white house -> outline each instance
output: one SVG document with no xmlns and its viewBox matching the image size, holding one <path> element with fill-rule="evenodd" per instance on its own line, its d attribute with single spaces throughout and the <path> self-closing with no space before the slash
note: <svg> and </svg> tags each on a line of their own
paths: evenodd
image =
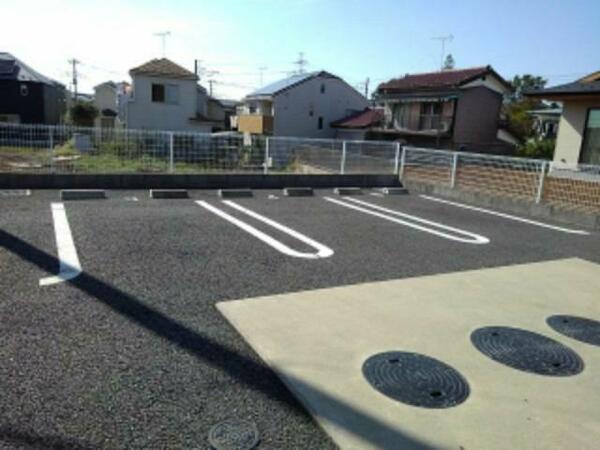
<svg viewBox="0 0 600 450">
<path fill-rule="evenodd" d="M 112 81 L 107 81 L 94 87 L 94 103 L 99 112 L 99 114 L 95 121 L 95 126 L 104 128 L 123 127 L 126 125 L 126 107 L 129 97 L 131 89 L 131 85 L 126 82 L 120 82 L 116 83 Z"/>
<path fill-rule="evenodd" d="M 224 123 L 209 116 L 208 96 L 206 90 L 198 84 L 198 79 L 197 75 L 165 58 L 152 60 L 140 66 L 134 68 L 129 71 L 132 78 L 132 92 L 126 107 L 127 127 L 133 129 L 156 129 L 178 131 L 187 131 L 208 132 L 223 129 Z"/>
<path fill-rule="evenodd" d="M 325 71 L 298 74 L 268 85 L 246 96 L 243 105 L 238 110 L 238 130 L 245 133 L 320 138 L 334 138 L 336 130 L 331 127 L 331 123 L 358 111 L 364 110 L 369 104 L 366 98 L 340 78 Z"/>
</svg>

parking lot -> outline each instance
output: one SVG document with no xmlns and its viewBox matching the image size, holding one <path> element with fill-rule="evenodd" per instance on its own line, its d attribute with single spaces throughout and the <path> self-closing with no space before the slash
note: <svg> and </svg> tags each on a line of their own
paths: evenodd
<svg viewBox="0 0 600 450">
<path fill-rule="evenodd" d="M 259 449 L 326 448 L 337 446 L 239 333 L 214 306 L 219 302 L 327 288 L 573 258 L 600 264 L 600 234 L 579 227 L 511 215 L 418 195 L 385 195 L 369 190 L 358 196 L 344 197 L 320 189 L 311 197 L 284 197 L 280 191 L 254 191 L 253 198 L 220 199 L 214 191 L 191 191 L 189 200 L 149 200 L 147 191 L 108 191 L 108 200 L 60 201 L 58 191 L 47 190 L 20 196 L 0 196 L 0 357 L 0 445 L 9 448 L 32 448 L 50 443 L 51 448 L 208 448 L 207 436 L 212 426 L 232 416 L 255 422 L 260 434 Z M 70 274 L 67 280 L 40 281 L 59 274 Z M 600 318 L 600 309 L 588 312 Z M 79 266 L 73 263 L 72 246 Z M 60 221 L 66 217 L 68 232 Z"/>
</svg>

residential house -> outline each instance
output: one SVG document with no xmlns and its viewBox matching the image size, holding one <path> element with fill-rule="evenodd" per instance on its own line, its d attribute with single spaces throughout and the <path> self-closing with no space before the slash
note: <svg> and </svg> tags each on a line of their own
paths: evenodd
<svg viewBox="0 0 600 450">
<path fill-rule="evenodd" d="M 554 157 L 554 162 L 556 166 L 574 167 L 578 164 L 600 164 L 600 70 L 573 82 L 548 88 L 525 92 L 526 97 L 561 102 L 563 106 L 559 124 Z"/>
<path fill-rule="evenodd" d="M 58 124 L 63 120 L 66 110 L 65 86 L 39 73 L 9 53 L 0 52 L 0 122 L 5 122 L 39 124 Z"/>
<path fill-rule="evenodd" d="M 126 82 L 119 82 L 107 81 L 94 87 L 94 104 L 98 110 L 99 114 L 95 121 L 95 126 L 105 128 L 124 127 L 126 123 L 126 107 L 131 91 L 131 85 Z"/>
<path fill-rule="evenodd" d="M 383 109 L 385 117 L 383 127 L 371 130 L 377 139 L 389 139 L 398 140 L 409 145 L 450 148 L 470 151 L 496 153 L 507 153 L 512 151 L 514 141 L 508 133 L 501 125 L 501 112 L 504 96 L 512 91 L 511 85 L 489 66 L 475 68 L 451 70 L 417 74 L 410 74 L 380 84 L 375 93 L 375 104 Z"/>
<path fill-rule="evenodd" d="M 315 72 L 295 75 L 268 85 L 246 96 L 238 114 L 238 130 L 245 133 L 318 138 L 333 138 L 337 131 L 330 125 L 333 121 L 365 109 L 369 103 L 366 98 L 339 77 L 324 71 Z"/>
<path fill-rule="evenodd" d="M 527 114 L 533 118 L 533 129 L 538 139 L 554 139 L 557 135 L 560 118 L 562 114 L 562 108 L 558 107 L 559 108 L 547 108 L 531 110 L 527 111 Z"/>
<path fill-rule="evenodd" d="M 157 129 L 179 131 L 211 132 L 215 130 L 223 129 L 224 121 L 218 118 L 210 118 L 209 97 L 205 88 L 199 85 L 197 75 L 165 58 L 152 60 L 130 70 L 130 74 L 132 78 L 132 87 L 126 110 L 126 124 L 128 128 L 137 129 Z"/>
</svg>

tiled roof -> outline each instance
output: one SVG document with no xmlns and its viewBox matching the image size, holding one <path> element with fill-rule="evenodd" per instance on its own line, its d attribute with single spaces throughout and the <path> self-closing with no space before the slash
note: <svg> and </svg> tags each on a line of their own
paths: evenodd
<svg viewBox="0 0 600 450">
<path fill-rule="evenodd" d="M 198 78 L 194 73 L 177 64 L 166 58 L 161 58 L 159 59 L 154 59 L 146 63 L 134 68 L 129 71 L 130 75 L 144 75 L 152 77 L 197 80 Z"/>
<path fill-rule="evenodd" d="M 321 76 L 323 77 L 338 78 L 336 76 L 324 71 L 319 71 L 303 74 L 297 74 L 270 84 L 263 87 L 251 93 L 247 96 L 248 98 L 266 96 L 273 96 L 283 91 L 313 78 Z"/>
<path fill-rule="evenodd" d="M 9 53 L 4 52 L 0 52 L 0 79 L 10 79 L 25 82 L 36 82 L 54 86 L 59 86 L 64 87 L 62 84 L 39 73 Z"/>
<path fill-rule="evenodd" d="M 597 96 L 600 92 L 600 70 L 584 77 L 576 81 L 544 89 L 530 90 L 523 93 L 527 96 L 542 97 L 552 96 L 550 97 L 565 95 L 593 95 Z"/>
<path fill-rule="evenodd" d="M 383 111 L 379 109 L 366 109 L 364 110 L 353 114 L 347 117 L 338 120 L 331 123 L 331 127 L 342 128 L 361 129 L 376 125 L 382 121 L 384 117 Z"/>
<path fill-rule="evenodd" d="M 427 73 L 415 74 L 408 74 L 401 78 L 393 79 L 387 82 L 380 84 L 377 91 L 405 91 L 422 90 L 446 88 L 456 88 L 468 82 L 491 73 L 495 75 L 502 82 L 507 85 L 509 84 L 504 80 L 489 66 L 484 66 L 465 69 L 447 70 Z"/>
</svg>

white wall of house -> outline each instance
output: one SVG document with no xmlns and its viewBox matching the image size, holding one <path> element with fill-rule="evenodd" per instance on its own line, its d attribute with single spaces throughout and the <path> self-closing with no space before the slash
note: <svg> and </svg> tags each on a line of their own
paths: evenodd
<svg viewBox="0 0 600 450">
<path fill-rule="evenodd" d="M 94 103 L 96 107 L 100 111 L 107 109 L 117 112 L 117 92 L 115 87 L 108 84 L 103 84 L 94 88 Z"/>
<path fill-rule="evenodd" d="M 189 80 L 158 78 L 138 75 L 133 77 L 133 94 L 127 105 L 127 127 L 134 129 L 156 129 L 178 131 L 189 131 L 210 132 L 212 128 L 210 124 L 191 121 L 190 118 L 196 117 L 198 109 L 198 92 L 196 80 Z M 164 102 L 152 102 L 152 83 L 177 86 L 178 92 L 176 101 L 172 103 Z"/>
<path fill-rule="evenodd" d="M 280 93 L 273 97 L 274 123 L 274 135 L 281 136 L 291 136 L 321 138 L 335 138 L 336 130 L 330 127 L 330 123 L 347 116 L 353 112 L 362 110 L 368 106 L 368 100 L 354 89 L 339 79 L 323 77 L 316 77 Z M 319 128 L 319 118 L 322 118 L 322 129 Z M 321 85 L 325 85 L 325 91 L 321 94 Z"/>
<path fill-rule="evenodd" d="M 491 75 L 486 75 L 485 79 L 479 78 L 463 85 L 460 89 L 466 89 L 480 86 L 484 86 L 500 94 L 504 95 L 509 93 L 509 89 L 499 80 L 495 76 Z"/>
<path fill-rule="evenodd" d="M 563 111 L 560 119 L 553 161 L 558 166 L 574 166 L 578 164 L 580 155 L 586 122 L 588 109 L 592 107 L 600 108 L 600 102 L 593 103 L 588 100 L 586 101 L 565 101 L 563 104 Z"/>
</svg>

